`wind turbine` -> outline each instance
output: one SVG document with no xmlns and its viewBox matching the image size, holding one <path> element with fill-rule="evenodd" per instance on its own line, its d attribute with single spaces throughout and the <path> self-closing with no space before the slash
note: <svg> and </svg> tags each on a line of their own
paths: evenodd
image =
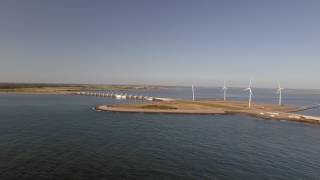
<svg viewBox="0 0 320 180">
<path fill-rule="evenodd" d="M 251 108 L 252 96 L 253 95 L 252 90 L 252 82 L 250 79 L 250 82 L 249 87 L 245 89 L 245 91 L 249 91 L 249 105 L 248 103 L 249 108 Z"/>
<path fill-rule="evenodd" d="M 193 103 L 195 100 L 195 96 L 194 85 L 192 83 L 192 97 Z"/>
<path fill-rule="evenodd" d="M 222 87 L 222 91 L 224 91 L 224 101 L 226 101 L 226 93 L 228 88 L 226 86 L 226 81 L 224 81 L 224 86 Z"/>
<path fill-rule="evenodd" d="M 278 80 L 278 85 L 277 94 L 279 94 L 279 104 L 281 107 L 282 103 L 282 90 L 284 90 L 284 88 L 281 88 L 280 82 Z"/>
</svg>

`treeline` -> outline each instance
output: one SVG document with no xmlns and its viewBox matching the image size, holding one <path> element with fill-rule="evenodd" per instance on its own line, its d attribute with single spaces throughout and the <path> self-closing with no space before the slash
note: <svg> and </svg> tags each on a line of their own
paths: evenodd
<svg viewBox="0 0 320 180">
<path fill-rule="evenodd" d="M 3 89 L 7 89 L 24 88 L 36 88 L 53 87 L 84 87 L 84 85 L 80 85 L 66 84 L 54 84 L 38 83 L 0 83 L 0 88 Z"/>
</svg>

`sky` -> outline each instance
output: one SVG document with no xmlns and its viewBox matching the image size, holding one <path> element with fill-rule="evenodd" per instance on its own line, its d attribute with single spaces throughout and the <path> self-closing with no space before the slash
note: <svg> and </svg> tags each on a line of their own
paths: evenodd
<svg viewBox="0 0 320 180">
<path fill-rule="evenodd" d="M 275 87 L 280 80 L 284 87 L 293 88 L 305 88 L 320 89 L 320 1 L 316 0 L 159 0 L 7 0 L 0 0 L 0 82 L 61 83 L 135 84 L 174 85 L 183 85 L 220 86 L 225 79 L 230 86 L 247 86 L 250 79 L 254 80 L 253 85 L 259 87 Z"/>
</svg>

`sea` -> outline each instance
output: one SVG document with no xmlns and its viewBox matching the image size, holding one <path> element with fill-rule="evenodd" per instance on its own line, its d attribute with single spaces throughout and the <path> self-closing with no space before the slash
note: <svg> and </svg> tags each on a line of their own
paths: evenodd
<svg viewBox="0 0 320 180">
<path fill-rule="evenodd" d="M 68 95 L 7 94 L 0 94 L 0 180 L 7 180 L 43 180 L 84 180 L 125 179 L 218 179 L 241 179 L 245 180 L 256 179 L 320 180 L 320 125 L 286 121 L 267 120 L 238 115 L 181 115 L 130 113 L 98 112 L 93 109 L 98 105 L 136 102 L 131 100 L 119 100 L 103 97 Z M 285 89 L 283 93 L 283 103 L 288 105 L 301 106 L 308 106 L 320 103 L 320 90 L 301 90 Z M 177 87 L 176 88 L 117 91 L 113 92 L 147 96 L 166 97 L 181 99 L 192 99 L 191 87 Z M 279 98 L 274 89 L 254 89 L 253 102 L 277 104 Z M 221 99 L 223 95 L 221 88 L 197 87 L 195 91 L 196 99 Z M 228 100 L 248 101 L 248 93 L 239 88 L 229 88 L 227 95 Z M 312 109 L 303 113 L 310 115 L 320 116 L 320 109 Z"/>
</svg>

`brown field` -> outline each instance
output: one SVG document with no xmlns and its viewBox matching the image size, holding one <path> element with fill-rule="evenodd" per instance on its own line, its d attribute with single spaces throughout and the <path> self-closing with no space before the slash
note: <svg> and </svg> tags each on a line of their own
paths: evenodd
<svg viewBox="0 0 320 180">
<path fill-rule="evenodd" d="M 191 102 L 193 101 L 188 101 L 176 100 L 178 101 L 158 102 L 147 103 L 137 104 L 124 104 L 109 106 L 113 108 L 126 109 L 138 109 L 161 110 L 181 110 L 179 111 L 188 110 L 197 110 L 216 111 L 216 110 L 228 112 L 241 112 L 268 111 L 285 112 L 290 111 L 295 109 L 295 107 L 287 106 L 282 106 L 266 104 L 254 104 L 249 110 L 247 102 L 231 101 L 225 101 L 227 102 L 222 101 L 208 100 L 199 101 Z"/>
<path fill-rule="evenodd" d="M 96 110 L 101 111 L 117 112 L 136 113 L 157 113 L 180 114 L 192 114 L 213 115 L 218 114 L 222 115 L 235 114 L 241 114 L 254 117 L 265 119 L 281 120 L 285 120 L 320 124 L 320 118 L 318 117 L 308 116 L 291 113 L 289 112 L 299 111 L 300 108 L 296 107 L 288 106 L 282 106 L 270 104 L 258 104 L 254 103 L 251 108 L 248 108 L 248 102 L 232 101 L 202 100 L 193 102 L 189 101 L 176 100 L 174 101 L 168 101 L 133 104 L 104 105 L 96 107 Z"/>
</svg>

